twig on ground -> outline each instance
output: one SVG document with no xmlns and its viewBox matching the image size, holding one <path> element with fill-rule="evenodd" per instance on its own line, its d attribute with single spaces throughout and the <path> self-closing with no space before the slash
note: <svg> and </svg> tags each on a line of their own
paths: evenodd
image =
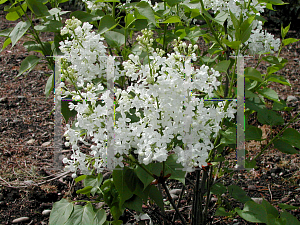
<svg viewBox="0 0 300 225">
<path fill-rule="evenodd" d="M 0 178 L 6 185 L 1 184 L 4 186 L 12 188 L 17 188 L 15 189 L 26 187 L 28 186 L 16 186 L 18 187 L 10 185 L 11 184 L 6 181 L 0 176 Z"/>
<path fill-rule="evenodd" d="M 69 171 L 65 172 L 64 172 L 53 178 L 42 182 L 35 185 L 40 185 L 51 181 L 62 177 L 65 176 L 71 172 Z"/>
<path fill-rule="evenodd" d="M 270 199 L 272 202 L 272 194 L 270 186 L 270 184 L 268 184 L 268 188 L 270 195 Z"/>
</svg>

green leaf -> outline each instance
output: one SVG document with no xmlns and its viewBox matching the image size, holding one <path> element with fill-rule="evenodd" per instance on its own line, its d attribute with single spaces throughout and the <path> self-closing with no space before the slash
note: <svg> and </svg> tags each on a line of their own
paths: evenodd
<svg viewBox="0 0 300 225">
<path fill-rule="evenodd" d="M 281 33 L 282 39 L 284 39 L 290 28 L 290 23 L 287 27 L 283 28 L 283 24 L 281 24 Z"/>
<path fill-rule="evenodd" d="M 51 8 L 53 9 L 49 10 L 50 15 L 54 16 L 55 14 L 55 16 L 59 15 L 63 15 L 68 13 L 71 11 L 61 11 L 61 9 L 59 8 Z"/>
<path fill-rule="evenodd" d="M 254 169 L 258 168 L 256 165 L 256 160 L 251 160 L 246 158 L 245 161 L 245 168 L 254 168 Z"/>
<path fill-rule="evenodd" d="M 30 26 L 30 21 L 24 21 L 26 22 L 20 21 L 14 28 L 10 34 L 9 36 L 11 39 L 12 43 L 12 47 L 16 44 L 19 39 L 24 35 Z"/>
<path fill-rule="evenodd" d="M 236 144 L 236 127 L 230 127 L 225 131 L 220 131 L 221 135 L 222 135 L 221 142 L 221 143 L 226 144 Z"/>
<path fill-rule="evenodd" d="M 263 88 L 265 89 L 258 90 L 258 93 L 265 97 L 266 98 L 267 98 L 273 101 L 279 102 L 279 98 L 277 93 L 273 90 L 269 88 Z"/>
<path fill-rule="evenodd" d="M 4 42 L 0 52 L 2 52 L 10 43 L 11 45 L 11 40 L 8 36 L 8 38 L 6 38 Z"/>
<path fill-rule="evenodd" d="M 44 92 L 47 98 L 49 96 L 54 87 L 54 76 L 53 74 L 48 78 L 45 88 L 45 92 Z"/>
<path fill-rule="evenodd" d="M 140 196 L 134 195 L 130 198 L 130 199 L 125 201 L 124 206 L 127 208 L 134 210 L 138 212 L 142 212 L 142 206 L 143 202 L 142 198 L 138 197 Z"/>
<path fill-rule="evenodd" d="M 146 202 L 148 201 L 148 197 L 150 188 L 150 186 L 147 186 L 144 190 L 144 186 L 141 180 L 139 179 L 137 179 L 136 186 L 136 187 L 133 193 L 141 198 Z"/>
<path fill-rule="evenodd" d="M 239 22 L 237 18 L 235 16 L 231 11 L 232 10 L 229 10 L 231 19 L 233 24 L 236 31 L 237 33 L 239 31 L 240 33 L 239 28 Z"/>
<path fill-rule="evenodd" d="M 273 214 L 268 214 L 267 217 L 267 225 L 286 225 L 286 219 L 284 218 L 277 218 L 272 215 Z"/>
<path fill-rule="evenodd" d="M 266 109 L 262 111 L 259 111 L 258 114 L 258 121 L 263 124 L 271 125 L 272 126 L 279 125 L 283 125 L 284 123 L 284 121 L 282 117 L 275 112 L 271 110 Z"/>
<path fill-rule="evenodd" d="M 221 195 L 227 191 L 226 187 L 222 184 L 220 183 L 215 183 L 211 188 L 211 193 L 217 195 Z"/>
<path fill-rule="evenodd" d="M 38 62 L 42 59 L 34 55 L 30 55 L 26 57 L 22 62 L 20 67 L 19 74 L 16 76 L 18 77 L 22 74 L 28 70 L 29 73 L 38 63 Z"/>
<path fill-rule="evenodd" d="M 13 27 L 0 31 L 0 36 L 7 37 L 9 37 L 9 35 L 13 29 Z"/>
<path fill-rule="evenodd" d="M 221 72 L 227 72 L 227 68 L 228 69 L 230 64 L 230 60 L 225 60 L 221 61 L 214 66 L 214 70 Z"/>
<path fill-rule="evenodd" d="M 166 0 L 167 4 L 172 7 L 172 6 L 176 6 L 175 5 L 180 3 L 184 1 L 182 0 Z"/>
<path fill-rule="evenodd" d="M 132 191 L 128 188 L 126 180 L 127 179 L 125 175 L 125 173 L 128 168 L 126 167 L 122 168 L 124 169 L 117 169 L 113 170 L 113 179 L 115 186 L 117 189 L 120 195 L 120 205 L 122 205 L 126 200 L 130 199 L 133 195 Z M 121 167 L 116 167 L 119 168 Z"/>
<path fill-rule="evenodd" d="M 134 15 L 135 14 L 127 13 L 125 17 L 125 27 L 128 28 L 129 28 L 131 24 L 133 24 L 134 21 L 136 21 L 136 19 Z"/>
<path fill-rule="evenodd" d="M 267 70 L 268 74 L 268 75 L 272 74 L 280 70 L 286 66 L 284 65 L 288 62 L 285 58 L 281 63 L 274 65 L 270 67 L 269 66 Z"/>
<path fill-rule="evenodd" d="M 204 15 L 208 18 L 222 26 L 223 26 L 223 25 L 225 21 L 228 17 L 229 14 L 223 11 L 220 11 L 216 17 L 214 18 L 205 10 L 201 12 L 204 14 L 202 15 Z"/>
<path fill-rule="evenodd" d="M 50 16 L 50 12 L 49 14 L 47 6 L 42 3 L 42 2 L 35 0 L 25 0 L 27 4 L 30 9 L 37 17 L 41 17 Z"/>
<path fill-rule="evenodd" d="M 181 170 L 184 168 L 181 164 L 176 162 L 178 157 L 174 154 L 171 154 L 171 156 L 170 154 L 165 162 L 165 166 L 166 172 L 165 170 L 165 175 L 170 174 L 171 174 L 170 179 L 174 179 L 179 181 L 185 185 L 185 179 L 186 171 Z"/>
<path fill-rule="evenodd" d="M 27 51 L 31 52 L 29 51 L 33 51 L 37 52 L 42 53 L 41 45 L 37 43 L 34 41 L 28 41 L 23 44 L 23 45 L 27 50 Z"/>
<path fill-rule="evenodd" d="M 8 1 L 9 0 L 0 0 L 0 4 L 2 4 Z"/>
<path fill-rule="evenodd" d="M 123 223 L 123 221 L 121 220 L 115 220 L 110 224 L 113 225 L 122 225 Z M 107 225 L 111 225 L 109 224 L 104 224 Z M 108 223 L 109 223 L 109 222 L 108 221 Z"/>
<path fill-rule="evenodd" d="M 225 217 L 229 216 L 232 216 L 232 213 L 228 212 L 227 213 L 224 207 L 219 207 L 216 211 L 214 215 L 217 216 L 227 216 Z"/>
<path fill-rule="evenodd" d="M 93 207 L 91 203 L 88 203 L 88 204 L 83 207 L 84 206 L 76 205 L 75 204 L 74 209 L 71 215 L 65 225 L 78 225 L 93 224 L 94 216 L 95 218 L 95 213 L 93 209 Z"/>
<path fill-rule="evenodd" d="M 53 20 L 51 20 L 47 22 L 42 25 L 37 25 L 33 28 L 36 29 L 37 31 L 46 32 L 54 32 L 59 33 L 61 29 L 63 26 L 61 22 L 59 21 Z"/>
<path fill-rule="evenodd" d="M 273 56 L 265 56 L 267 57 L 262 57 L 263 60 L 272 64 L 280 64 L 280 63 L 277 57 Z"/>
<path fill-rule="evenodd" d="M 259 85 L 261 83 L 255 80 L 250 80 L 249 78 L 245 78 L 245 89 L 251 91 L 255 91 L 256 93 L 256 89 Z M 256 98 L 260 99 L 259 95 L 254 96 L 256 97 L 253 96 L 253 98 Z"/>
<path fill-rule="evenodd" d="M 10 10 L 10 12 L 6 15 L 6 19 L 10 21 L 14 21 L 20 18 L 20 16 L 24 15 L 27 10 L 27 4 L 26 2 L 24 3 L 20 6 L 14 7 L 14 10 Z M 22 9 L 23 7 L 23 11 Z"/>
<path fill-rule="evenodd" d="M 182 29 L 182 36 L 180 36 L 183 40 L 183 38 L 192 42 L 192 44 L 196 44 L 197 40 L 198 42 L 199 37 L 205 34 L 206 34 L 206 32 L 197 27 L 198 28 L 192 29 L 194 30 L 188 29 Z M 176 32 L 177 34 L 177 31 Z"/>
<path fill-rule="evenodd" d="M 300 133 L 296 130 L 292 128 L 288 128 L 283 132 L 282 136 L 282 140 L 283 140 L 290 144 L 290 145 L 294 146 L 298 148 L 300 148 Z"/>
<path fill-rule="evenodd" d="M 152 23 L 155 25 L 156 25 L 156 22 L 153 10 L 149 4 L 148 2 L 142 1 L 140 2 L 136 5 L 136 9 L 138 10 L 139 14 L 145 17 Z"/>
<path fill-rule="evenodd" d="M 214 19 L 214 21 L 218 23 L 219 25 L 223 26 L 223 25 L 225 21 L 228 17 L 229 15 L 228 13 L 224 11 L 220 11 Z"/>
<path fill-rule="evenodd" d="M 272 6 L 274 6 L 272 4 L 268 3 L 266 4 L 266 8 L 270 10 L 275 11 Z"/>
<path fill-rule="evenodd" d="M 114 220 L 118 220 L 122 214 L 123 213 L 119 206 L 120 205 L 114 205 L 110 207 L 110 211 L 114 219 Z M 116 223 L 121 225 L 123 223 Z"/>
<path fill-rule="evenodd" d="M 68 101 L 62 100 L 61 103 L 61 112 L 66 122 L 67 123 L 70 117 L 71 118 L 72 118 L 76 116 L 77 115 L 77 111 L 75 110 L 76 109 L 70 110 L 69 105 L 70 101 Z"/>
<path fill-rule="evenodd" d="M 291 154 L 297 154 L 300 152 L 298 151 L 289 144 L 286 142 L 280 139 L 273 141 L 274 147 L 275 148 L 284 153 Z"/>
<path fill-rule="evenodd" d="M 101 18 L 100 22 L 99 29 L 98 33 L 101 34 L 105 33 L 105 32 L 110 30 L 116 27 L 117 25 L 114 18 L 113 17 L 109 15 L 105 15 L 105 16 Z"/>
<path fill-rule="evenodd" d="M 137 166 L 135 170 L 138 177 L 143 183 L 144 185 L 144 189 L 155 179 L 151 176 L 143 169 L 139 166 Z M 160 171 L 162 170 L 162 165 L 158 163 L 151 163 L 147 165 L 145 165 L 146 169 L 147 169 L 152 173 L 158 176 L 160 175 Z"/>
<path fill-rule="evenodd" d="M 289 111 L 293 109 L 292 107 L 287 107 L 286 102 L 284 100 L 280 100 L 280 102 L 275 102 L 274 101 L 272 110 L 277 111 Z"/>
<path fill-rule="evenodd" d="M 290 38 L 286 39 L 285 38 L 282 42 L 284 46 L 288 45 L 292 43 L 298 42 L 300 39 Z"/>
<path fill-rule="evenodd" d="M 32 51 L 38 52 L 44 55 L 45 56 L 47 56 L 52 55 L 51 42 L 42 42 L 43 47 L 41 47 L 41 44 L 37 43 L 34 41 L 27 41 L 29 42 L 25 42 L 23 45 L 29 52 Z"/>
<path fill-rule="evenodd" d="M 84 185 L 85 187 L 90 186 L 92 186 L 93 187 L 91 191 L 91 195 L 92 193 L 93 197 L 99 188 L 103 180 L 103 176 L 100 172 L 97 176 L 91 175 L 87 175 L 85 179 L 84 180 Z"/>
<path fill-rule="evenodd" d="M 255 18 L 255 16 L 251 16 L 246 19 L 248 20 L 246 20 L 242 23 L 240 28 L 241 30 L 241 41 L 242 43 L 246 42 L 249 38 L 251 34 L 252 28 L 252 23 Z"/>
<path fill-rule="evenodd" d="M 128 188 L 129 188 L 131 192 L 134 192 L 136 188 L 136 183 L 138 182 L 138 178 L 133 169 L 128 168 L 125 172 L 126 181 L 125 179 Z"/>
<path fill-rule="evenodd" d="M 176 23 L 181 22 L 181 20 L 179 16 L 172 16 L 168 18 L 164 21 L 160 23 Z"/>
<path fill-rule="evenodd" d="M 254 202 L 255 201 L 250 201 L 246 202 L 243 210 L 236 208 L 238 215 L 247 221 L 255 223 L 267 223 L 267 214 L 263 206 Z"/>
<path fill-rule="evenodd" d="M 269 76 L 268 75 L 267 81 L 269 81 L 279 83 L 284 85 L 291 86 L 291 85 L 288 80 L 283 77 L 283 76 L 273 74 Z"/>
<path fill-rule="evenodd" d="M 147 28 L 148 26 L 147 20 L 145 19 L 138 19 L 134 21 L 133 24 L 133 25 L 137 31 L 141 31 L 143 29 Z"/>
<path fill-rule="evenodd" d="M 83 188 L 76 191 L 77 194 L 84 194 L 88 196 L 89 198 L 90 196 L 90 194 L 93 187 L 91 186 L 87 186 Z"/>
<path fill-rule="evenodd" d="M 299 206 L 294 206 L 286 204 L 281 203 L 277 205 L 282 209 L 286 210 L 290 210 L 299 209 Z"/>
<path fill-rule="evenodd" d="M 236 50 L 237 49 L 240 47 L 241 43 L 241 41 L 228 41 L 227 39 L 223 39 L 224 44 L 225 44 L 229 47 Z"/>
<path fill-rule="evenodd" d="M 260 98 L 248 98 L 250 99 L 246 99 L 245 102 L 246 108 L 248 108 L 257 112 L 261 112 L 262 111 L 267 110 L 265 104 L 261 102 Z"/>
<path fill-rule="evenodd" d="M 285 218 L 287 222 L 287 225 L 300 225 L 300 223 L 298 219 L 289 213 L 285 211 L 284 211 L 280 214 L 280 218 Z"/>
<path fill-rule="evenodd" d="M 279 214 L 276 208 L 270 204 L 270 203 L 263 199 L 262 204 L 261 204 L 265 209 L 267 213 L 267 214 L 271 214 L 272 215 L 276 218 L 280 215 Z"/>
<path fill-rule="evenodd" d="M 258 15 L 255 15 L 255 20 L 262 21 L 264 23 L 268 21 L 263 17 Z"/>
<path fill-rule="evenodd" d="M 258 0 L 258 2 L 259 2 L 275 5 L 283 5 L 287 3 L 282 2 L 284 1 L 278 0 Z"/>
<path fill-rule="evenodd" d="M 149 197 L 153 200 L 154 200 L 157 205 L 159 206 L 161 210 L 164 210 L 164 206 L 163 199 L 161 192 L 157 189 L 157 187 L 153 185 L 151 185 L 150 188 L 149 193 Z"/>
<path fill-rule="evenodd" d="M 86 175 L 82 175 L 74 179 L 76 183 L 83 180 L 88 176 Z"/>
<path fill-rule="evenodd" d="M 245 78 L 247 78 L 261 82 L 263 82 L 263 79 L 260 72 L 254 68 L 248 67 L 245 70 Z"/>
<path fill-rule="evenodd" d="M 261 140 L 262 136 L 262 130 L 260 128 L 253 126 L 247 126 L 245 130 L 245 140 L 247 141 L 251 140 L 255 140 L 257 141 Z"/>
<path fill-rule="evenodd" d="M 125 42 L 125 36 L 123 34 L 113 31 L 108 31 L 106 32 L 105 33 L 105 39 L 109 45 L 109 46 L 113 48 L 117 47 L 118 48 L 122 46 Z"/>
<path fill-rule="evenodd" d="M 105 223 L 107 215 L 106 217 L 106 213 L 104 209 L 98 209 L 95 214 L 94 220 L 93 221 L 93 225 L 101 225 Z"/>
<path fill-rule="evenodd" d="M 249 201 L 252 201 L 250 197 L 247 196 L 245 191 L 243 189 L 236 185 L 231 185 L 227 187 L 227 188 L 229 195 L 230 195 L 237 200 L 243 203 L 245 203 Z"/>
<path fill-rule="evenodd" d="M 72 18 L 73 16 L 83 22 L 90 22 L 100 20 L 101 18 L 100 16 L 94 15 L 91 14 L 83 11 L 74 11 L 76 12 L 72 12 L 70 16 Z"/>
<path fill-rule="evenodd" d="M 53 205 L 49 220 L 49 225 L 64 225 L 70 216 L 72 212 L 74 207 L 73 203 L 71 203 L 65 199 L 61 199 L 59 202 L 55 202 Z"/>
<path fill-rule="evenodd" d="M 257 98 L 258 96 L 258 95 L 252 92 L 253 91 L 245 90 L 245 98 Z"/>
</svg>

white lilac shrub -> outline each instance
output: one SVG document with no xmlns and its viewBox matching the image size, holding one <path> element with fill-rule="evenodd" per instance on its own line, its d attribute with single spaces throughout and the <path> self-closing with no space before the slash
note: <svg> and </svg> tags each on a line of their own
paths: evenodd
<svg viewBox="0 0 300 225">
<path fill-rule="evenodd" d="M 101 38 L 90 30 L 91 26 L 86 23 L 75 28 L 73 24 L 79 24 L 74 17 L 62 31 L 68 30 L 71 36 L 69 40 L 61 43 L 61 51 L 66 54 L 63 64 L 63 80 L 68 81 L 80 88 L 73 92 L 69 90 L 66 82 L 62 82 L 64 96 L 72 95 L 75 100 L 84 99 L 76 104 L 70 103 L 69 107 L 77 111 L 75 130 L 68 125 L 65 134 L 67 140 L 66 145 L 72 145 L 73 154 L 70 159 L 64 158 L 63 163 L 68 164 L 65 169 L 75 172 L 79 169 L 86 174 L 90 173 L 90 169 L 94 169 L 98 172 L 103 170 L 107 165 L 107 139 L 114 138 L 114 166 L 123 166 L 123 160 L 125 156 L 131 153 L 135 154 L 139 163 L 147 165 L 152 162 L 162 162 L 167 159 L 169 152 L 174 151 L 178 157 L 178 162 L 191 171 L 198 166 L 206 165 L 206 161 L 209 151 L 214 147 L 212 141 L 220 129 L 220 123 L 224 117 L 234 118 L 235 108 L 235 102 L 230 103 L 228 109 L 224 109 L 225 103 L 211 104 L 206 103 L 203 98 L 197 97 L 195 93 L 200 93 L 209 98 L 214 96 L 213 92 L 221 84 L 218 80 L 220 73 L 204 65 L 197 69 L 191 65 L 191 60 L 196 60 L 195 52 L 197 45 L 193 46 L 179 40 L 175 41 L 174 52 L 164 57 L 162 50 L 153 50 L 152 45 L 152 31 L 143 30 L 143 35 L 137 38 L 141 48 L 148 54 L 147 63 L 143 63 L 138 55 L 131 54 L 128 61 L 123 62 L 124 75 L 131 79 L 131 84 L 126 89 L 114 88 L 116 100 L 115 105 L 115 121 L 107 121 L 109 109 L 114 106 L 114 100 L 109 96 L 110 92 L 100 83 L 94 86 L 93 79 L 105 77 L 105 62 L 101 56 L 105 56 L 106 51 Z M 82 153 L 78 145 L 79 141 L 89 145 L 85 138 L 90 138 L 93 143 L 90 147 L 90 155 Z M 98 102 L 99 92 L 103 91 Z M 83 137 L 81 130 L 86 131 Z M 135 117 L 134 122 L 130 115 Z"/>
<path fill-rule="evenodd" d="M 204 5 L 206 9 L 212 9 L 215 14 L 222 12 L 231 13 L 235 16 L 237 20 L 243 19 L 243 21 L 247 20 L 250 16 L 256 16 L 251 25 L 252 27 L 250 38 L 243 44 L 248 47 L 249 54 L 254 54 L 271 52 L 272 53 L 278 51 L 281 44 L 280 39 L 275 37 L 271 34 L 262 29 L 263 22 L 258 19 L 264 11 L 266 7 L 266 3 L 259 2 L 256 0 L 203 0 Z M 230 16 L 228 16 L 228 26 L 232 28 L 232 32 L 229 37 L 233 42 L 235 39 L 235 29 L 233 25 L 233 22 Z"/>
</svg>

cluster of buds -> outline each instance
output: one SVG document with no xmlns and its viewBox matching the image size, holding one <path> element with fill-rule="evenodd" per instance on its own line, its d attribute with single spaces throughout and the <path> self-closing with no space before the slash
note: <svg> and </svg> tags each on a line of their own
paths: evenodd
<svg viewBox="0 0 300 225">
<path fill-rule="evenodd" d="M 153 33 L 152 31 L 147 29 L 144 29 L 140 32 L 142 32 L 142 36 L 139 35 L 137 38 L 138 43 L 139 43 L 141 51 L 142 50 L 146 50 L 148 52 L 152 52 L 155 50 L 152 47 L 154 39 L 153 41 Z"/>
<path fill-rule="evenodd" d="M 61 30 L 61 35 L 70 34 L 78 27 L 82 24 L 82 22 L 73 16 L 72 19 L 67 19 L 65 23 L 66 23 L 65 27 L 62 29 Z"/>
<path fill-rule="evenodd" d="M 187 43 L 182 41 L 179 36 L 178 39 L 174 39 L 174 50 L 177 55 L 180 55 L 191 56 L 194 61 L 196 57 L 195 51 L 196 52 L 198 48 L 198 45 L 193 45 L 191 44 L 187 45 Z"/>
</svg>

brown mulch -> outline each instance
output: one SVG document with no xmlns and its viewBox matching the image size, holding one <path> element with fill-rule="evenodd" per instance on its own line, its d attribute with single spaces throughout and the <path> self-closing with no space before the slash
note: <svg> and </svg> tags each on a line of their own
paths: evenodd
<svg viewBox="0 0 300 225">
<path fill-rule="evenodd" d="M 29 39 L 23 38 L 13 49 L 9 47 L 0 53 L 0 166 L 0 224 L 11 224 L 14 219 L 25 216 L 31 219 L 23 224 L 48 224 L 49 216 L 42 215 L 42 210 L 51 209 L 53 203 L 65 196 L 77 197 L 76 190 L 81 187 L 73 185 L 72 178 L 68 174 L 57 178 L 63 171 L 53 171 L 53 151 L 54 117 L 52 112 L 54 105 L 53 94 L 46 99 L 44 95 L 44 89 L 47 79 L 47 74 L 52 74 L 45 65 L 40 65 L 26 76 L 15 79 L 22 61 L 28 54 L 22 44 Z M 222 182 L 227 185 L 235 184 L 243 188 L 250 197 L 264 198 L 275 206 L 282 203 L 300 206 L 300 174 L 299 170 L 300 160 L 299 154 L 295 155 L 288 155 L 281 153 L 276 150 L 271 149 L 259 158 L 258 169 L 249 171 L 238 171 L 231 177 L 224 178 Z M 290 112 L 283 115 L 287 121 L 299 111 L 300 87 L 299 77 L 300 67 L 300 43 L 296 43 L 283 49 L 282 55 L 290 61 L 281 73 L 291 82 L 292 88 L 276 84 L 270 86 L 279 94 L 281 99 L 285 99 L 290 95 L 297 97 L 299 101 L 291 102 L 290 106 L 296 107 Z M 187 181 L 186 190 L 181 201 L 181 208 L 186 218 L 190 218 L 192 191 L 192 185 Z M 234 218 L 214 217 L 211 222 L 215 224 L 250 224 L 238 217 Z M 266 143 L 253 142 L 247 143 L 247 150 L 252 154 L 257 153 Z M 17 23 L 6 21 L 4 12 L 0 10 L 0 30 L 13 26 Z M 151 215 L 156 224 L 160 224 L 157 214 L 148 207 L 144 207 L 146 212 Z M 182 188 L 180 183 L 169 180 L 168 185 L 170 189 Z M 132 221 L 132 212 L 126 211 L 122 217 L 126 221 Z M 233 207 L 242 207 L 239 203 L 229 198 L 224 198 Z M 265 137 L 270 137 L 270 127 L 262 126 Z M 300 32 L 290 31 L 288 37 L 300 38 Z M 172 219 L 173 213 L 171 207 L 167 207 L 167 216 Z M 188 180 L 195 181 L 195 172 L 188 174 Z M 298 121 L 291 126 L 300 131 L 300 125 Z M 52 35 L 42 35 L 43 40 L 51 40 Z M 299 218 L 300 210 L 294 210 L 290 212 Z M 278 37 L 279 30 L 270 30 Z M 249 65 L 253 65 L 254 59 L 245 62 Z M 0 43 L 4 42 L 4 38 L 0 36 Z M 267 69 L 265 64 L 261 69 Z M 234 160 L 234 154 L 229 156 Z"/>
</svg>

